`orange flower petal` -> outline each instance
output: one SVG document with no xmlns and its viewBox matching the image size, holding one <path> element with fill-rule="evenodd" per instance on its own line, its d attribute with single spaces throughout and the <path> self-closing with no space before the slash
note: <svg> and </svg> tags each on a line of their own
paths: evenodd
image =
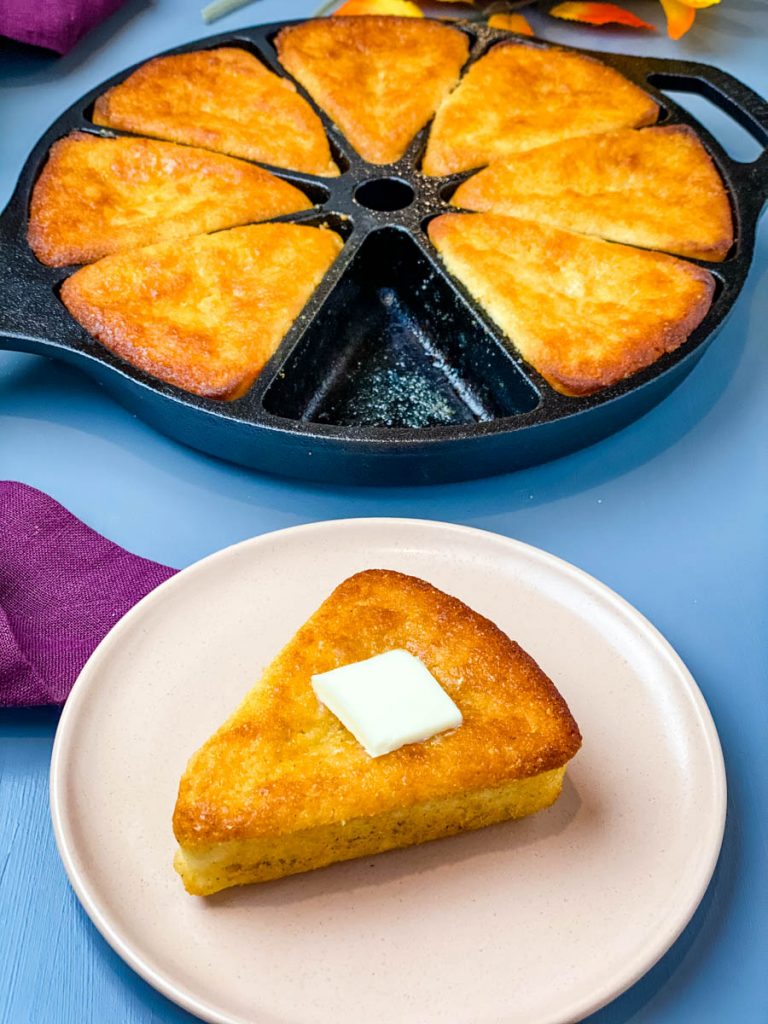
<svg viewBox="0 0 768 1024">
<path fill-rule="evenodd" d="M 670 38 L 676 40 L 682 37 L 691 27 L 695 19 L 696 13 L 695 9 L 680 0 L 660 0 L 667 19 L 667 32 Z"/>
<path fill-rule="evenodd" d="M 424 17 L 423 13 L 417 5 L 409 0 L 348 0 L 333 12 L 333 16 L 385 15 L 405 17 Z"/>
<path fill-rule="evenodd" d="M 655 31 L 655 26 L 642 20 L 631 12 L 613 3 L 587 2 L 580 0 L 571 0 L 559 4 L 549 10 L 549 14 L 562 19 L 582 22 L 594 25 L 615 24 Z"/>
<path fill-rule="evenodd" d="M 511 13 L 513 14 L 495 14 L 488 18 L 488 25 L 493 28 L 503 29 L 527 36 L 533 36 L 534 32 L 524 15 Z"/>
</svg>

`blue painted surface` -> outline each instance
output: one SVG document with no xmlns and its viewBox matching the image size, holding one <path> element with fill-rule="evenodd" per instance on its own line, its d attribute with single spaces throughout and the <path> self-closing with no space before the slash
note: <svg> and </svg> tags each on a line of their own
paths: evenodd
<svg viewBox="0 0 768 1024">
<path fill-rule="evenodd" d="M 498 479 L 412 490 L 341 489 L 268 479 L 192 452 L 158 436 L 74 370 L 33 357 L 0 354 L 0 474 L 44 488 L 96 528 L 137 553 L 178 566 L 245 537 L 301 522 L 357 515 L 405 515 L 462 522 L 516 537 L 552 551 L 599 577 L 635 604 L 667 635 L 691 668 L 711 706 L 723 743 L 731 791 L 724 849 L 714 882 L 693 922 L 667 956 L 635 987 L 592 1019 L 593 1024 L 764 1022 L 768 1019 L 768 871 L 766 739 L 768 735 L 768 601 L 765 582 L 768 565 L 768 346 L 768 223 L 763 220 L 752 274 L 733 317 L 694 373 L 672 397 L 631 428 L 591 449 L 554 463 Z M 4 1024 L 140 1024 L 193 1021 L 134 975 L 107 947 L 78 906 L 58 861 L 48 820 L 47 771 L 57 713 L 45 710 L 0 713 L 0 1021 Z M 49 121 L 84 91 L 121 67 L 163 48 L 205 34 L 194 0 L 165 0 L 149 5 L 133 0 L 64 60 L 0 44 L 0 204 L 6 201 L 25 155 Z M 730 71 L 768 95 L 768 6 L 761 0 L 723 0 L 721 7 L 702 13 L 694 30 L 677 46 L 664 38 L 584 30 L 564 25 L 546 30 L 547 37 L 589 46 L 707 60 Z M 262 2 L 211 27 L 209 31 L 310 13 L 314 4 Z M 729 120 L 697 111 L 738 155 L 750 156 Z M 648 3 L 636 3 L 638 13 L 655 13 Z"/>
</svg>

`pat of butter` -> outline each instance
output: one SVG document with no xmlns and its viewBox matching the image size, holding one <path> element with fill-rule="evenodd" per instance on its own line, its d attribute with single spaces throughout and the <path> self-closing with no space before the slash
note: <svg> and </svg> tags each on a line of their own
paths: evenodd
<svg viewBox="0 0 768 1024">
<path fill-rule="evenodd" d="M 381 756 L 407 744 L 423 741 L 462 724 L 462 716 L 457 706 L 422 662 L 405 650 L 392 650 L 385 653 L 323 673 L 312 676 L 312 686 L 318 698 L 355 737 L 371 757 Z"/>
</svg>

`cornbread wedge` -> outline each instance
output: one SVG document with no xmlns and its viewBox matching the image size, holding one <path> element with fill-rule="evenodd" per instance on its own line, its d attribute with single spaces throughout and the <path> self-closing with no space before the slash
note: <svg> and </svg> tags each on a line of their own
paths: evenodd
<svg viewBox="0 0 768 1024">
<path fill-rule="evenodd" d="M 445 214 L 429 223 L 428 233 L 448 269 L 461 282 L 498 325 L 521 355 L 557 390 L 568 395 L 587 395 L 633 374 L 681 345 L 704 317 L 713 299 L 714 281 L 710 272 L 671 256 L 620 245 L 508 216 L 489 214 Z"/>
<path fill-rule="evenodd" d="M 233 399 L 246 391 L 279 344 L 343 246 L 340 236 L 331 230 L 287 223 L 247 226 L 109 256 L 76 272 L 62 285 L 61 298 L 71 314 L 104 345 L 137 368 L 192 393 L 216 399 Z"/>
<path fill-rule="evenodd" d="M 729 200 L 723 182 L 707 151 L 689 127 L 679 125 L 638 130 L 625 129 L 598 135 L 563 140 L 495 162 L 459 186 L 451 204 L 466 209 L 512 215 L 619 242 L 711 261 L 723 260 L 733 244 L 733 226 Z"/>
<path fill-rule="evenodd" d="M 268 70 L 256 57 L 234 46 L 154 58 L 135 70 L 126 80 L 97 99 L 92 120 L 97 124 L 202 147 L 240 157 L 322 176 L 338 176 L 321 120 L 291 83 Z"/>
<path fill-rule="evenodd" d="M 566 764 L 581 746 L 580 733 L 562 697 L 534 661 L 491 622 L 423 580 L 388 570 L 367 570 L 344 581 L 287 644 L 229 720 L 192 756 L 180 784 L 172 825 L 179 847 L 174 864 L 188 892 L 204 896 L 231 886 L 272 879 L 449 835 L 535 812 L 551 804 L 559 796 Z M 421 660 L 463 712 L 462 726 L 374 759 L 316 698 L 310 676 L 396 648 L 405 648 Z"/>
<path fill-rule="evenodd" d="M 436 112 L 423 161 L 423 172 L 428 175 L 446 175 L 483 166 L 489 162 L 567 138 L 655 123 L 659 109 L 651 97 L 610 67 L 590 57 L 525 42 L 506 42 L 498 44 L 469 68 L 459 84 Z"/>
<path fill-rule="evenodd" d="M 206 150 L 143 138 L 105 138 L 80 131 L 55 142 L 32 194 L 28 232 L 29 245 L 41 263 L 56 266 L 90 262 L 116 252 L 262 220 L 311 208 L 310 200 L 300 190 L 252 164 Z"/>
<path fill-rule="evenodd" d="M 463 32 L 436 22 L 423 19 L 383 16 L 359 16 L 310 21 L 282 29 L 276 41 L 280 62 L 306 89 L 335 122 L 360 155 L 373 164 L 387 164 L 400 158 L 417 132 L 428 122 L 440 102 L 446 97 L 455 84 L 468 55 L 468 38 Z"/>
</svg>

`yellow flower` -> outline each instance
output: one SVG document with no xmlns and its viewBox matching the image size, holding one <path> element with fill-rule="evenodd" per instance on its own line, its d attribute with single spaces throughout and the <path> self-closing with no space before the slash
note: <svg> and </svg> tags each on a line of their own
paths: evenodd
<svg viewBox="0 0 768 1024">
<path fill-rule="evenodd" d="M 651 25 L 641 20 L 637 16 L 614 3 L 590 2 L 577 1 L 565 2 L 550 8 L 549 13 L 556 17 L 597 25 L 602 24 L 622 24 L 630 27 L 652 29 Z M 666 15 L 668 33 L 671 38 L 678 39 L 688 31 L 694 22 L 696 11 L 717 4 L 721 0 L 660 0 Z"/>
<path fill-rule="evenodd" d="M 594 24 L 621 24 L 629 27 L 650 29 L 654 27 L 617 4 L 585 0 L 569 0 L 550 8 L 549 13 L 557 17 Z M 659 0 L 666 16 L 668 36 L 676 40 L 682 37 L 693 25 L 697 11 L 716 5 L 721 0 Z M 347 0 L 334 13 L 338 15 L 385 14 L 415 17 L 423 16 L 421 9 L 413 0 Z M 527 34 L 531 31 L 522 15 L 515 13 L 497 13 L 488 20 L 493 27 L 505 27 L 511 30 Z M 443 0 L 447 3 L 454 3 L 460 0 Z M 463 0 L 471 4 L 475 0 Z"/>
<path fill-rule="evenodd" d="M 343 5 L 334 11 L 334 16 L 385 15 L 390 15 L 404 17 L 423 17 L 423 13 L 417 5 L 409 0 L 347 0 Z"/>
<path fill-rule="evenodd" d="M 523 15 L 516 13 L 505 14 L 501 13 L 492 15 L 488 19 L 489 27 L 502 29 L 528 36 L 533 36 L 533 31 L 529 23 Z"/>
<path fill-rule="evenodd" d="M 675 40 L 681 38 L 691 27 L 695 19 L 697 10 L 706 8 L 717 4 L 721 0 L 660 0 L 666 16 L 668 35 Z"/>
</svg>

